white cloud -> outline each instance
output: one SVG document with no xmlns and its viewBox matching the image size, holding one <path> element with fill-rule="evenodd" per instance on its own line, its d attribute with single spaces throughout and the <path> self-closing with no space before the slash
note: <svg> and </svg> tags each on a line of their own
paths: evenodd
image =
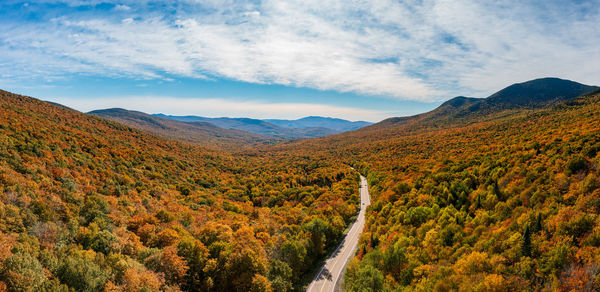
<svg viewBox="0 0 600 292">
<path fill-rule="evenodd" d="M 490 93 L 512 83 L 548 76 L 560 77 L 590 84 L 597 84 L 600 71 L 600 50 L 594 48 L 600 39 L 600 6 L 598 1 L 589 1 L 593 4 L 589 10 L 570 2 L 558 1 L 534 1 L 520 4 L 514 1 L 501 1 L 494 5 L 462 0 L 437 2 L 431 15 L 442 28 L 470 47 L 469 51 L 457 58 L 444 58 L 444 71 L 455 70 L 457 82 L 463 87 L 475 92 Z"/>
<path fill-rule="evenodd" d="M 320 116 L 341 118 L 354 121 L 361 120 L 377 122 L 392 115 L 388 112 L 375 110 L 336 106 L 320 104 L 296 103 L 275 103 L 255 101 L 232 100 L 215 98 L 209 98 L 205 99 L 151 96 L 133 96 L 129 97 L 109 97 L 89 99 L 79 98 L 51 98 L 50 100 L 83 112 L 116 107 L 151 113 L 161 113 L 175 115 L 195 115 L 207 117 L 246 117 L 263 119 L 270 118 L 296 119 L 308 116 Z"/>
<path fill-rule="evenodd" d="M 128 11 L 132 9 L 129 6 L 125 5 L 117 4 L 114 9 L 118 11 Z"/>
<path fill-rule="evenodd" d="M 244 1 L 198 0 L 167 1 L 164 9 L 150 10 L 144 1 L 126 0 L 115 2 L 118 13 L 90 14 L 74 10 L 50 21 L 19 23 L 0 26 L 0 75 L 4 80 L 41 76 L 66 75 L 75 73 L 142 78 L 166 78 L 170 75 L 200 78 L 225 78 L 254 83 L 278 84 L 424 101 L 441 100 L 459 94 L 484 96 L 509 84 L 539 77 L 554 76 L 594 84 L 600 74 L 600 50 L 596 49 L 600 38 L 600 7 L 598 0 L 574 3 L 562 1 L 519 1 L 505 0 L 492 2 L 465 0 L 394 1 L 390 0 L 358 1 L 325 0 L 248 2 Z M 66 1 L 70 6 L 93 5 L 100 1 Z M 60 0 L 44 0 L 53 4 Z"/>
</svg>

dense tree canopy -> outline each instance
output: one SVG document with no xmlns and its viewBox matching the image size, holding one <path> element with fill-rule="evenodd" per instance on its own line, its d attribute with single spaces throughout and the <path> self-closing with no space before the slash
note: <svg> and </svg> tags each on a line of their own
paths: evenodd
<svg viewBox="0 0 600 292">
<path fill-rule="evenodd" d="M 600 95 L 596 94 L 559 104 L 547 109 L 502 112 L 492 119 L 472 120 L 463 123 L 441 124 L 416 130 L 414 126 L 399 126 L 393 129 L 380 129 L 353 134 L 366 142 L 356 146 L 348 145 L 341 148 L 355 161 L 356 167 L 367 174 L 374 200 L 367 213 L 368 223 L 361 239 L 358 255 L 346 273 L 346 288 L 351 291 L 368 291 L 383 278 L 385 290 L 485 291 L 530 290 L 592 291 L 600 289 L 600 167 Z"/>
<path fill-rule="evenodd" d="M 402 121 L 378 125 L 348 134 L 234 151 L 214 151 L 191 144 L 163 139 L 108 121 L 18 95 L 1 92 L 0 107 L 0 290 L 119 291 L 282 291 L 299 290 L 317 264 L 337 242 L 358 211 L 358 175 L 349 165 L 368 177 L 373 203 L 367 210 L 367 223 L 355 258 L 349 263 L 343 287 L 350 291 L 475 291 L 536 290 L 586 291 L 600 290 L 600 95 L 590 95 L 542 109 L 508 109 L 460 119 Z"/>
<path fill-rule="evenodd" d="M 358 175 L 343 163 L 295 153 L 251 151 L 234 153 L 209 150 L 190 144 L 162 139 L 115 123 L 30 98 L 2 92 L 0 99 L 0 286 L 13 291 L 75 289 L 81 291 L 119 290 L 134 291 L 178 290 L 201 291 L 288 291 L 302 283 L 303 276 L 312 272 L 313 265 L 324 256 L 324 251 L 333 246 L 358 209 Z"/>
</svg>

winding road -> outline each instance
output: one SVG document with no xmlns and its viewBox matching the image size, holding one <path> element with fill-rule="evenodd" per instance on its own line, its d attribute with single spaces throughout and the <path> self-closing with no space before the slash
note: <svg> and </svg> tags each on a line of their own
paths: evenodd
<svg viewBox="0 0 600 292">
<path fill-rule="evenodd" d="M 330 292 L 339 289 L 338 283 L 342 277 L 349 259 L 353 257 L 357 248 L 359 237 L 365 225 L 365 215 L 367 206 L 370 205 L 370 198 L 367 181 L 365 177 L 361 175 L 360 178 L 361 182 L 360 193 L 361 200 L 360 211 L 356 220 L 342 241 L 337 248 L 324 263 L 322 267 L 307 288 L 307 292 Z"/>
</svg>

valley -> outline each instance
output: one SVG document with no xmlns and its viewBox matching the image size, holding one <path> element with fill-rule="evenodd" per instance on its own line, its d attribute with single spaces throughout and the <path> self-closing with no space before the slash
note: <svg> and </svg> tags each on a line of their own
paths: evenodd
<svg viewBox="0 0 600 292">
<path fill-rule="evenodd" d="M 511 86 L 485 99 L 456 97 L 430 112 L 411 117 L 393 118 L 348 132 L 317 138 L 296 140 L 219 127 L 206 122 L 167 119 L 139 112 L 116 109 L 83 113 L 22 95 L 0 92 L 0 236 L 1 286 L 13 291 L 31 289 L 97 291 L 101 290 L 236 291 L 325 291 L 391 291 L 395 289 L 446 291 L 452 290 L 503 291 L 529 287 L 533 290 L 570 289 L 584 291 L 598 287 L 600 196 L 599 151 L 600 135 L 600 94 L 597 88 L 557 79 L 539 79 Z M 534 91 L 535 99 L 523 102 Z"/>
<path fill-rule="evenodd" d="M 417 1 L 176 0 L 162 1 L 106 0 L 1 0 L 0 5 L 0 292 L 517 292 L 600 292 L 600 26 L 600 0 L 554 1 L 514 1 L 439 0 Z"/>
</svg>

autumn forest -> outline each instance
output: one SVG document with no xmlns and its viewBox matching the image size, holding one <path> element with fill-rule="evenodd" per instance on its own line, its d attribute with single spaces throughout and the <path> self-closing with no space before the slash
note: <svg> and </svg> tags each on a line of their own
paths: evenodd
<svg viewBox="0 0 600 292">
<path fill-rule="evenodd" d="M 366 223 L 354 257 L 348 263 L 341 288 L 346 291 L 588 291 L 600 290 L 600 91 L 566 80 L 540 79 L 512 86 L 485 99 L 455 98 L 429 113 L 405 118 L 394 118 L 357 130 L 319 138 L 292 140 L 245 136 L 242 143 L 236 140 L 240 132 L 228 132 L 227 136 L 211 136 L 210 148 L 201 135 L 190 138 L 194 129 L 186 128 L 185 134 L 137 123 L 112 120 L 0 90 L 0 291 L 302 291 L 354 221 L 359 209 L 359 173 L 367 177 L 372 201 L 366 212 Z"/>
</svg>

